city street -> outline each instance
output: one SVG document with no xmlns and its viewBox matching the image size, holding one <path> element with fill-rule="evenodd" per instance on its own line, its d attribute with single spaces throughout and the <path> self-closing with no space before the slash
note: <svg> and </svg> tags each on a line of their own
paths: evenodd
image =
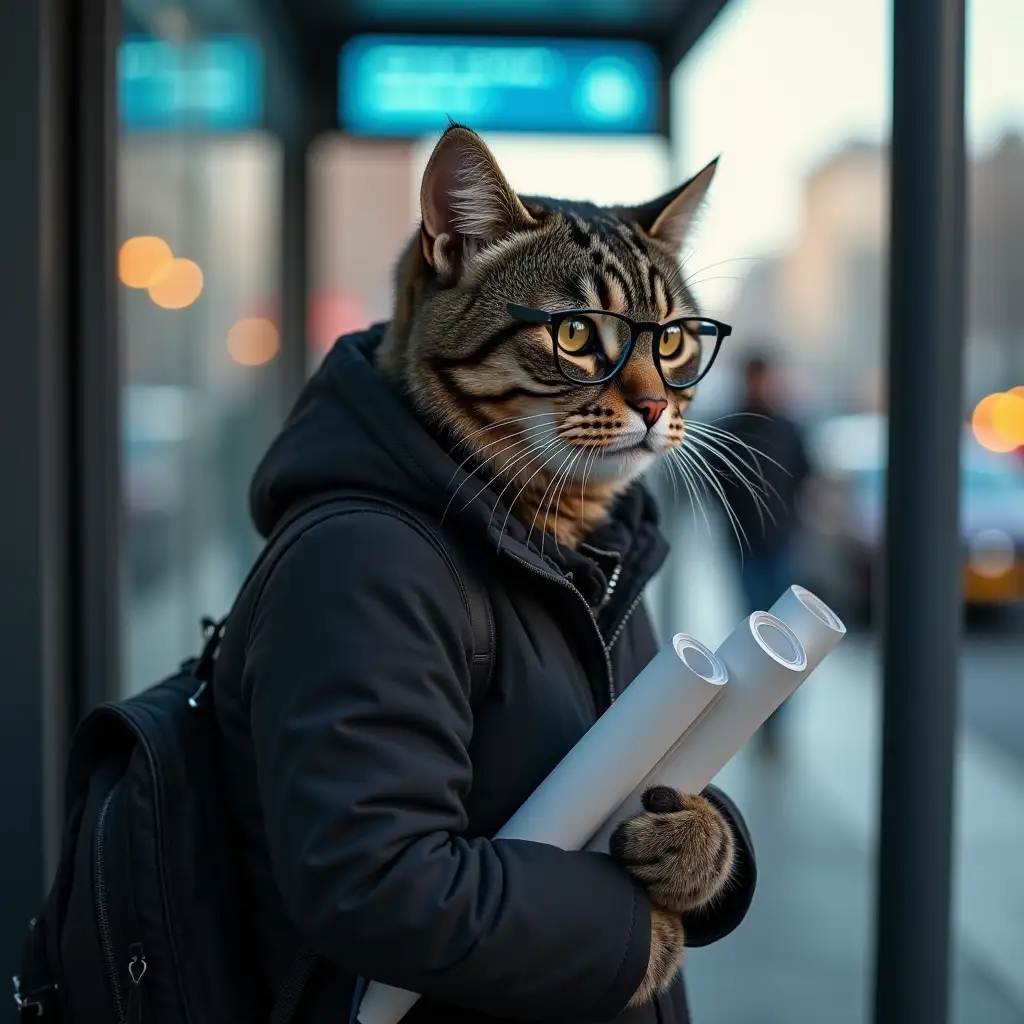
<svg viewBox="0 0 1024 1024">
<path fill-rule="evenodd" d="M 759 889 L 749 916 L 736 933 L 714 946 L 688 954 L 691 999 L 698 1018 L 711 1024 L 858 1024 L 870 1018 L 880 704 L 877 641 L 869 634 L 849 635 L 790 702 L 785 745 L 778 760 L 767 761 L 754 749 L 747 749 L 726 768 L 718 781 L 737 799 L 751 826 L 759 857 Z M 1020 884 L 1019 855 L 1024 846 L 1024 635 L 1012 615 L 998 623 L 970 629 L 965 639 L 962 678 L 965 713 L 958 758 L 954 1020 L 959 1024 L 1021 1024 L 1024 1020 L 1024 899 Z M 738 598 L 717 545 L 708 543 L 702 526 L 695 538 L 685 526 L 675 548 L 686 553 L 686 570 L 677 599 L 682 628 L 715 645 L 740 619 Z"/>
</svg>

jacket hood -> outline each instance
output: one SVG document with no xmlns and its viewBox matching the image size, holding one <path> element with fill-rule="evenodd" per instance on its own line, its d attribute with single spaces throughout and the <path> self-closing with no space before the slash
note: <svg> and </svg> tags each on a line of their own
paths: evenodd
<svg viewBox="0 0 1024 1024">
<path fill-rule="evenodd" d="M 496 493 L 472 475 L 473 465 L 460 466 L 463 455 L 455 454 L 418 420 L 409 402 L 375 369 L 375 354 L 388 326 L 379 323 L 368 330 L 340 338 L 305 387 L 283 428 L 256 469 L 250 492 L 251 516 L 260 535 L 268 536 L 282 516 L 298 502 L 329 490 L 351 490 L 390 498 L 476 536 L 533 561 L 541 557 L 536 547 L 527 546 L 527 529 L 498 502 Z M 646 562 L 655 556 L 658 564 L 643 567 L 652 574 L 668 549 L 657 528 L 656 506 L 644 488 L 635 485 L 620 499 L 610 519 L 587 540 L 595 547 L 612 550 L 624 556 L 641 538 Z M 541 558 L 548 567 L 556 567 L 550 556 Z"/>
</svg>

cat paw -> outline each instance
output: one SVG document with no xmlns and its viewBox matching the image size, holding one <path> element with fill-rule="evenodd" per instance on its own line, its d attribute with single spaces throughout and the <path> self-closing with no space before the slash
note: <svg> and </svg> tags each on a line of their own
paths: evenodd
<svg viewBox="0 0 1024 1024">
<path fill-rule="evenodd" d="M 731 825 L 711 802 L 701 795 L 683 795 L 668 787 L 656 786 L 646 791 L 642 798 L 644 813 L 622 822 L 610 838 L 610 852 L 646 890 L 652 902 L 677 914 L 701 907 L 714 899 L 728 883 L 733 870 L 736 847 Z"/>
<path fill-rule="evenodd" d="M 679 916 L 656 905 L 652 905 L 650 951 L 647 972 L 627 1006 L 633 1008 L 648 1004 L 659 994 L 671 986 L 681 965 L 684 951 L 684 936 L 683 925 Z"/>
</svg>

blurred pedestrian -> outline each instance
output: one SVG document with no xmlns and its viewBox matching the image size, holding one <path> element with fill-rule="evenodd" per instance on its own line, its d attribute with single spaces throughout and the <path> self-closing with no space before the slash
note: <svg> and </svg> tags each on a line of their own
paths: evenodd
<svg viewBox="0 0 1024 1024">
<path fill-rule="evenodd" d="M 811 470 L 802 434 L 796 423 L 785 414 L 778 361 L 772 352 L 764 350 L 749 355 L 744 366 L 742 406 L 722 424 L 737 437 L 729 458 L 749 481 L 748 488 L 735 472 L 727 471 L 727 493 L 740 541 L 734 548 L 739 579 L 747 611 L 768 610 L 780 594 L 794 582 L 793 542 L 799 523 L 797 508 L 798 493 Z M 779 752 L 781 708 L 765 723 L 758 736 L 765 753 Z"/>
</svg>

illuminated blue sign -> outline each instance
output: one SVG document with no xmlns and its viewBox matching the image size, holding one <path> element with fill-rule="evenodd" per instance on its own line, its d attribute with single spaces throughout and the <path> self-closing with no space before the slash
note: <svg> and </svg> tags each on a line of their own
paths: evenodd
<svg viewBox="0 0 1024 1024">
<path fill-rule="evenodd" d="M 661 120 L 658 60 L 652 50 L 639 42 L 367 35 L 354 38 L 342 49 L 339 60 L 339 121 L 342 128 L 356 134 L 402 136 L 429 134 L 442 130 L 449 117 L 482 131 L 609 133 L 657 132 Z"/>
<path fill-rule="evenodd" d="M 122 124 L 129 130 L 189 129 L 215 131 L 236 131 L 259 126 L 262 119 L 263 95 L 263 54 L 255 41 L 245 36 L 223 36 L 177 45 L 166 41 L 142 37 L 129 37 L 121 45 L 119 56 L 119 99 Z"/>
</svg>

